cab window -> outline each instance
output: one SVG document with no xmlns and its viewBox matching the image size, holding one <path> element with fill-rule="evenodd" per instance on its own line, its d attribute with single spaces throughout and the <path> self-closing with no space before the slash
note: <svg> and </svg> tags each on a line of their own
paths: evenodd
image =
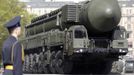
<svg viewBox="0 0 134 75">
<path fill-rule="evenodd" d="M 81 28 L 77 28 L 74 33 L 75 33 L 75 38 L 86 38 L 86 31 L 83 31 L 85 30 Z"/>
</svg>

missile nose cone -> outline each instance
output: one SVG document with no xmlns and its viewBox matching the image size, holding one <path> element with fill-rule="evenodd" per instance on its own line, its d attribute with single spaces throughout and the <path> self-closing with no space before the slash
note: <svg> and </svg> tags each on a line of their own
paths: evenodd
<svg viewBox="0 0 134 75">
<path fill-rule="evenodd" d="M 108 18 L 114 17 L 113 16 L 113 10 L 109 8 L 107 8 L 105 12 L 105 16 Z"/>
<path fill-rule="evenodd" d="M 88 11 L 88 15 L 90 22 L 95 29 L 99 31 L 106 32 L 111 30 L 116 26 L 117 26 L 119 22 L 121 17 L 121 13 L 120 8 L 118 2 L 119 1 L 113 0 L 92 0 L 89 6 L 88 10 L 91 10 L 89 11 Z"/>
</svg>

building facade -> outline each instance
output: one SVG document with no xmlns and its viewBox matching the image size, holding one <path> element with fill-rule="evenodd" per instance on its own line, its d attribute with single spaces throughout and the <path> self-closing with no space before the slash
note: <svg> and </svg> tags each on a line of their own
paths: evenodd
<svg viewBox="0 0 134 75">
<path fill-rule="evenodd" d="M 122 11 L 122 17 L 120 22 L 119 25 L 124 26 L 129 33 L 128 40 L 129 51 L 131 52 L 129 52 L 131 56 L 131 53 L 134 57 L 134 0 L 118 0 Z"/>
</svg>

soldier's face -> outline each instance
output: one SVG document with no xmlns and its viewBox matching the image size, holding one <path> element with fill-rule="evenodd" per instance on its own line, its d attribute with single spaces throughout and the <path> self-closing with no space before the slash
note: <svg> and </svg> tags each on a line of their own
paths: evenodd
<svg viewBox="0 0 134 75">
<path fill-rule="evenodd" d="M 17 35 L 20 36 L 21 34 L 21 27 L 17 27 Z"/>
</svg>

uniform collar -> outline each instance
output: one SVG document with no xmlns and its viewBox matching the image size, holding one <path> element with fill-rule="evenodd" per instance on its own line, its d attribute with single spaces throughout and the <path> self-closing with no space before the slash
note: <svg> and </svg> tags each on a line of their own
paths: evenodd
<svg viewBox="0 0 134 75">
<path fill-rule="evenodd" d="M 17 41 L 18 40 L 15 36 L 11 35 L 9 36 Z"/>
</svg>

